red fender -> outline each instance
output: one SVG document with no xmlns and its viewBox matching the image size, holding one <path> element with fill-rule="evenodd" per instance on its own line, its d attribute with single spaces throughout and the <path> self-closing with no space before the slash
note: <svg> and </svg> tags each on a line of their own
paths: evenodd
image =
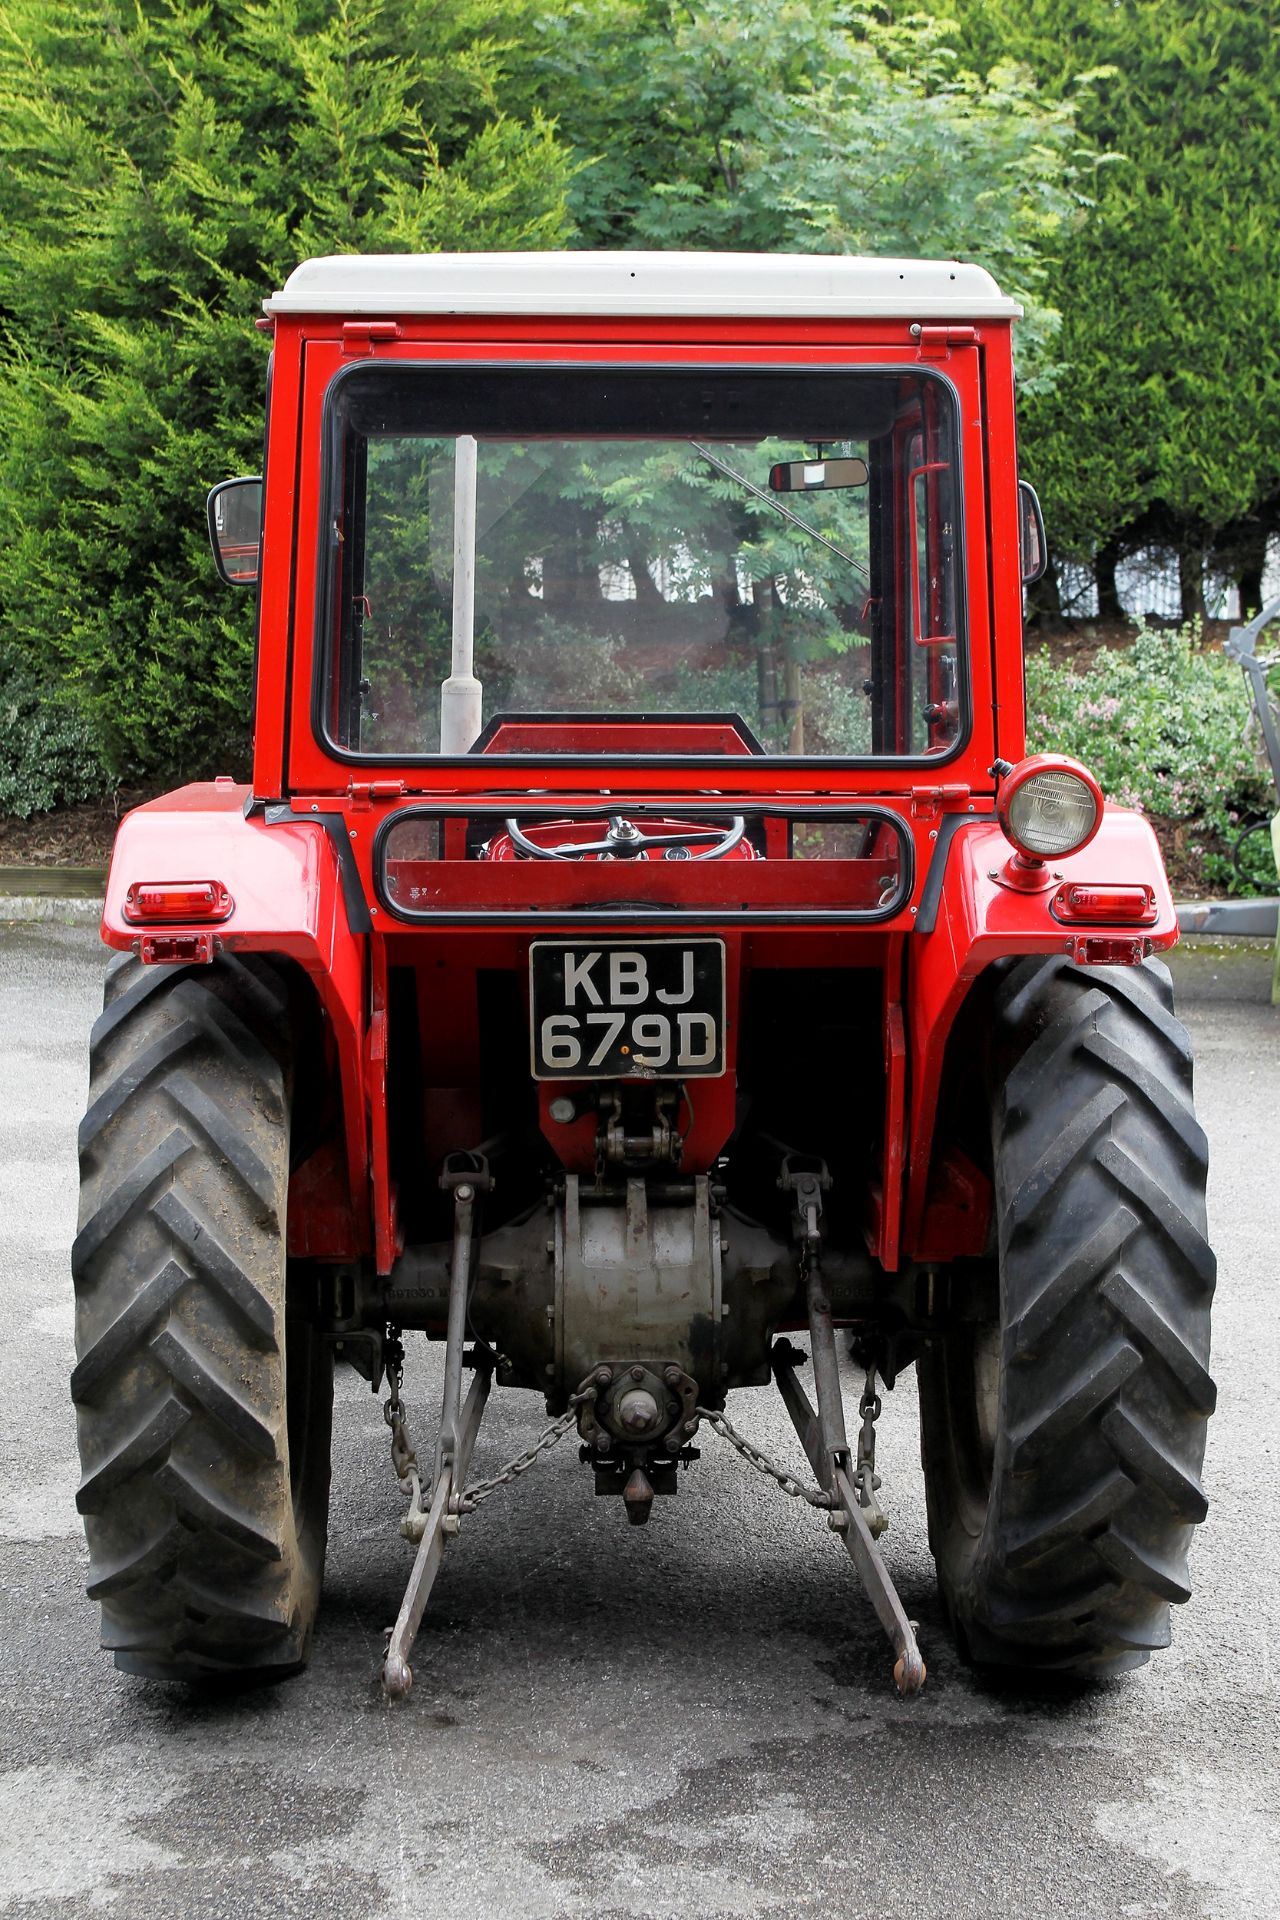
<svg viewBox="0 0 1280 1920">
<path fill-rule="evenodd" d="M 214 951 L 261 951 L 296 961 L 312 979 L 332 1032 L 341 1080 L 350 1215 L 359 1244 L 369 1244 L 369 1152 L 363 1072 L 368 999 L 366 961 L 368 913 L 352 862 L 350 892 L 344 889 L 343 857 L 325 819 L 291 815 L 282 807 L 245 814 L 250 788 L 223 779 L 188 786 L 134 810 L 122 821 L 113 850 L 101 928 L 103 940 L 112 948 L 137 951 L 145 961 L 184 957 L 183 942 L 195 958 L 210 957 Z M 129 922 L 124 913 L 125 894 L 134 882 L 220 882 L 231 895 L 232 909 L 216 923 L 146 928 Z M 292 1248 L 352 1257 L 357 1246 Z"/>
<path fill-rule="evenodd" d="M 1149 822 L 1135 811 L 1107 806 L 1098 834 L 1078 853 L 1046 863 L 1044 888 L 1032 892 L 1005 883 L 1013 849 L 996 822 L 961 819 L 948 846 L 940 890 L 923 909 L 909 952 L 906 1010 L 915 1072 L 911 1110 L 903 1247 L 909 1257 L 928 1258 L 930 1236 L 925 1230 L 925 1209 L 933 1158 L 938 1096 L 952 1025 L 974 981 L 993 960 L 1004 956 L 1069 950 L 1080 964 L 1135 963 L 1149 953 L 1171 947 L 1179 938 L 1175 910 L 1159 847 Z M 1071 883 L 1093 886 L 1144 885 L 1152 890 L 1153 916 L 1148 925 L 1068 925 L 1051 910 L 1061 888 Z"/>
</svg>

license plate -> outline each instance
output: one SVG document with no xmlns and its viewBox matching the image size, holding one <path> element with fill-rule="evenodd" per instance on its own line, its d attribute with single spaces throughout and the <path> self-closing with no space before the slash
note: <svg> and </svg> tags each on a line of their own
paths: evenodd
<svg viewBox="0 0 1280 1920">
<path fill-rule="evenodd" d="M 724 1070 L 724 946 L 721 940 L 654 939 L 622 943 L 534 942 L 531 947 L 532 1072 L 536 1079 L 682 1078 L 721 1075 Z"/>
</svg>

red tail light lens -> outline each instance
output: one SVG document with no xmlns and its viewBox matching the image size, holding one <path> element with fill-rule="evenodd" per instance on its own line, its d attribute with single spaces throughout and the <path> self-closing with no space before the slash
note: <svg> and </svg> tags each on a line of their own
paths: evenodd
<svg viewBox="0 0 1280 1920">
<path fill-rule="evenodd" d="M 165 923 L 218 922 L 226 919 L 233 910 L 234 900 L 225 886 L 217 880 L 173 882 L 135 882 L 129 886 L 123 904 L 124 918 L 133 923 Z"/>
<path fill-rule="evenodd" d="M 1096 885 L 1080 883 L 1067 883 L 1058 889 L 1052 904 L 1052 912 L 1061 922 L 1112 925 L 1150 925 L 1157 917 L 1154 891 L 1151 886 L 1143 884 Z"/>
</svg>

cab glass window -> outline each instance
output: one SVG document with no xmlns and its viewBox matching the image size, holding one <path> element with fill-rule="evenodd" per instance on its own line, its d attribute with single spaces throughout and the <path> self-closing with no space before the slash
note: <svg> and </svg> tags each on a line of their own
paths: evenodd
<svg viewBox="0 0 1280 1920">
<path fill-rule="evenodd" d="M 873 372 L 551 367 L 465 369 L 381 364 L 351 370 L 335 381 L 328 407 L 328 478 L 322 549 L 320 731 L 343 755 L 391 761 L 470 751 L 501 715 L 736 715 L 755 746 L 770 754 L 848 758 L 945 756 L 959 744 L 963 725 L 962 587 L 953 391 L 941 378 L 913 370 Z"/>
</svg>

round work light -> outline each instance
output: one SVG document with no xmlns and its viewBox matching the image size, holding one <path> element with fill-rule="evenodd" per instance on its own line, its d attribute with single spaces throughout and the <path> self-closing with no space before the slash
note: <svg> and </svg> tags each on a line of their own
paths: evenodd
<svg viewBox="0 0 1280 1920">
<path fill-rule="evenodd" d="M 1103 795 L 1097 782 L 1081 764 L 1062 755 L 1034 755 L 1021 762 L 1003 781 L 997 799 L 998 818 L 1005 834 L 1025 860 L 1037 863 L 1078 851 L 1094 837 L 1102 821 Z"/>
</svg>

